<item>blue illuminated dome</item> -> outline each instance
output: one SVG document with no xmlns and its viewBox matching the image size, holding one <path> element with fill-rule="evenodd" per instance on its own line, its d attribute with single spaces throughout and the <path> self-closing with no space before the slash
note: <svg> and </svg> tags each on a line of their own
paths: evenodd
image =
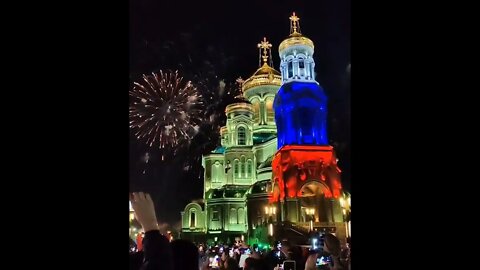
<svg viewBox="0 0 480 270">
<path fill-rule="evenodd" d="M 322 88 L 316 82 L 308 82 L 292 81 L 282 85 L 275 98 L 274 103 L 275 117 L 277 128 L 278 149 L 285 145 L 328 145 L 327 130 L 326 126 L 327 116 L 327 98 Z"/>
</svg>

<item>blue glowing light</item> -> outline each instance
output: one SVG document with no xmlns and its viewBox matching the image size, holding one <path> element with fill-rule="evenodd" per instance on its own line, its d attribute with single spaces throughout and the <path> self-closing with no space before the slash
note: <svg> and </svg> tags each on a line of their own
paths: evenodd
<svg viewBox="0 0 480 270">
<path fill-rule="evenodd" d="M 274 103 L 275 117 L 277 128 L 278 149 L 285 145 L 328 145 L 327 130 L 326 126 L 327 118 L 327 98 L 322 88 L 315 82 L 304 82 L 294 81 L 283 84 L 275 97 Z"/>
<path fill-rule="evenodd" d="M 214 151 L 213 149 L 212 153 L 220 154 L 224 154 L 225 152 L 225 148 L 223 146 L 218 146 Z"/>
</svg>

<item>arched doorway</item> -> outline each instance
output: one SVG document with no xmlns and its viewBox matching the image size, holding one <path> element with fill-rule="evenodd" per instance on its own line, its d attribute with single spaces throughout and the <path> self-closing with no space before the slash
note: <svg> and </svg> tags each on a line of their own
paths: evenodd
<svg viewBox="0 0 480 270">
<path fill-rule="evenodd" d="M 315 180 L 311 180 L 306 182 L 301 188 L 298 195 L 300 208 L 300 216 L 299 220 L 302 222 L 310 222 L 311 219 L 315 222 L 331 222 L 332 206 L 330 200 L 332 194 L 329 188 L 323 183 Z"/>
</svg>

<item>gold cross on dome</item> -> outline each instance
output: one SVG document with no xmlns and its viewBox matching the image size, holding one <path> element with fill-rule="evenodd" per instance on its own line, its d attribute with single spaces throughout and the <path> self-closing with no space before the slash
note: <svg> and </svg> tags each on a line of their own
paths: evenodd
<svg viewBox="0 0 480 270">
<path fill-rule="evenodd" d="M 244 81 L 242 78 L 243 77 L 240 77 L 236 79 L 236 82 L 238 86 L 240 91 L 240 95 L 243 95 L 243 92 L 242 85 Z"/>
<path fill-rule="evenodd" d="M 300 18 L 297 16 L 296 15 L 294 11 L 292 15 L 292 16 L 289 17 L 289 18 L 291 22 L 291 26 L 293 30 L 293 33 L 297 33 L 298 26 Z"/>
<path fill-rule="evenodd" d="M 236 79 L 236 82 L 239 84 L 241 84 L 245 81 L 240 77 Z"/>
<path fill-rule="evenodd" d="M 258 48 L 263 49 L 263 53 L 262 57 L 264 65 L 267 62 L 268 58 L 267 51 L 271 49 L 272 45 L 272 44 L 267 41 L 265 36 L 262 41 L 258 44 L 257 45 Z"/>
</svg>

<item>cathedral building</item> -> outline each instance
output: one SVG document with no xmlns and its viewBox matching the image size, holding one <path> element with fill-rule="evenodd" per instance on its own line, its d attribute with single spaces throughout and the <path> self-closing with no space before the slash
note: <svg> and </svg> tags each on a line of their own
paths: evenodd
<svg viewBox="0 0 480 270">
<path fill-rule="evenodd" d="M 347 200 L 342 190 L 339 176 L 340 170 L 336 165 L 337 160 L 332 146 L 328 145 L 326 124 L 327 100 L 323 90 L 315 79 L 313 54 L 314 50 L 314 43 L 300 32 L 299 18 L 294 13 L 290 18 L 290 35 L 279 45 L 280 65 L 281 72 L 274 69 L 271 53 L 272 46 L 265 38 L 257 45 L 262 60 L 260 66 L 252 76 L 244 81 L 240 79 L 242 94 L 237 97 L 234 103 L 227 105 L 225 112 L 227 117 L 226 125 L 221 128 L 221 145 L 211 153 L 203 157 L 202 164 L 204 171 L 204 194 L 203 199 L 189 203 L 181 213 L 182 225 L 182 237 L 200 241 L 211 239 L 227 242 L 242 236 L 251 242 L 271 240 L 276 235 L 289 236 L 288 231 L 296 232 L 305 238 L 308 231 L 317 230 L 334 232 L 343 241 L 348 233 L 345 222 L 344 205 Z"/>
</svg>

